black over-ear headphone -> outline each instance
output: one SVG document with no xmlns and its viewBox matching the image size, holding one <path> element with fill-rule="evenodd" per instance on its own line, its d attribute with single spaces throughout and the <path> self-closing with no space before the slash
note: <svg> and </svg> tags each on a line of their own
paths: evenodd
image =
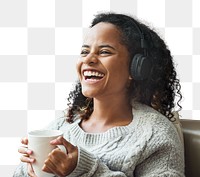
<svg viewBox="0 0 200 177">
<path fill-rule="evenodd" d="M 150 57 L 148 57 L 148 53 L 147 51 L 148 45 L 146 41 L 145 42 L 144 34 L 142 30 L 139 26 L 134 20 L 133 22 L 134 26 L 136 27 L 138 32 L 139 32 L 141 43 L 141 47 L 143 50 L 143 54 L 138 53 L 134 55 L 134 56 L 131 62 L 130 67 L 130 71 L 131 77 L 135 80 L 143 80 L 147 79 L 150 74 L 150 73 L 152 66 L 152 62 Z"/>
</svg>

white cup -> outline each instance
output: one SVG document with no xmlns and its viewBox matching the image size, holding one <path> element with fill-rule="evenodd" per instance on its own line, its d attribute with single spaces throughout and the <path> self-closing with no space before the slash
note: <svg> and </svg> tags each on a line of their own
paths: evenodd
<svg viewBox="0 0 200 177">
<path fill-rule="evenodd" d="M 50 144 L 50 141 L 55 139 L 60 136 L 63 136 L 63 132 L 59 130 L 36 130 L 28 132 L 28 148 L 33 151 L 33 154 L 30 156 L 36 160 L 33 164 L 32 162 L 33 169 L 35 173 L 38 177 L 51 177 L 56 176 L 53 174 L 44 172 L 43 170 L 42 172 L 42 168 L 44 164 L 44 162 L 47 158 L 49 153 L 54 149 L 57 147 L 66 153 L 66 148 L 62 145 L 54 146 Z"/>
</svg>

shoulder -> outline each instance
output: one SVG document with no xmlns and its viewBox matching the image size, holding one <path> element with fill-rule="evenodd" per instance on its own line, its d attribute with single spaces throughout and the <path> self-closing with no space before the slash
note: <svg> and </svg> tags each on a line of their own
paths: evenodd
<svg viewBox="0 0 200 177">
<path fill-rule="evenodd" d="M 80 119 L 77 115 L 77 119 L 72 123 L 70 123 L 68 122 L 66 117 L 65 116 L 61 116 L 61 117 L 56 118 L 48 124 L 45 128 L 46 129 L 56 130 L 60 130 L 66 133 L 80 122 Z"/>
<path fill-rule="evenodd" d="M 144 132 L 142 133 L 146 134 L 148 133 L 151 139 L 156 136 L 156 138 L 159 142 L 160 139 L 164 140 L 175 141 L 179 141 L 179 136 L 173 123 L 166 117 L 154 109 L 148 106 L 143 104 L 138 103 L 134 105 L 133 106 L 133 113 L 135 116 L 138 122 L 138 128 L 141 128 Z"/>
<path fill-rule="evenodd" d="M 153 128 L 160 128 L 160 129 L 164 128 L 164 129 L 168 127 L 174 127 L 173 123 L 166 117 L 159 112 L 152 108 L 152 107 L 142 104 L 138 103 L 134 105 L 133 106 L 133 114 L 138 120 L 139 118 L 140 125 L 147 126 L 151 126 Z"/>
<path fill-rule="evenodd" d="M 66 122 L 66 118 L 64 117 L 58 117 L 60 118 L 56 118 L 49 123 L 45 128 L 46 129 L 50 129 L 57 130 L 64 126 L 66 126 L 64 125 L 68 122 Z"/>
<path fill-rule="evenodd" d="M 134 109 L 135 109 L 136 114 L 138 121 L 138 130 L 142 129 L 141 132 L 147 137 L 144 142 L 142 148 L 142 152 L 139 160 L 138 161 L 139 166 L 137 168 L 137 172 L 140 168 L 140 173 L 142 173 L 149 168 L 149 169 L 154 171 L 159 170 L 163 172 L 163 173 L 168 172 L 174 174 L 172 171 L 182 172 L 184 167 L 184 154 L 183 145 L 173 123 L 166 117 L 150 107 L 145 105 L 136 105 Z"/>
</svg>

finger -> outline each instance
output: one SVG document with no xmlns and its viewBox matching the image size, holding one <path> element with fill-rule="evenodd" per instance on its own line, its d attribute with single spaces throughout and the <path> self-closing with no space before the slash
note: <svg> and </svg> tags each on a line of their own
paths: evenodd
<svg viewBox="0 0 200 177">
<path fill-rule="evenodd" d="M 59 137 L 51 141 L 50 144 L 55 145 L 60 145 L 58 144 L 62 145 L 63 143 L 63 138 L 64 137 L 60 136 Z"/>
<path fill-rule="evenodd" d="M 49 173 L 53 173 L 56 174 L 54 173 L 57 168 L 55 164 L 49 159 L 47 159 L 46 161 L 45 159 L 44 165 L 42 169 L 44 171 Z"/>
<path fill-rule="evenodd" d="M 62 154 L 65 152 L 63 152 L 58 148 L 57 148 L 55 149 L 50 153 L 49 153 L 47 161 L 49 159 L 55 164 L 59 164 L 60 163 L 60 159 L 62 159 L 65 155 L 67 159 L 67 154 Z"/>
<path fill-rule="evenodd" d="M 68 153 L 71 153 L 75 151 L 77 147 L 73 145 L 69 142 L 63 138 L 63 144 L 65 147 Z"/>
<path fill-rule="evenodd" d="M 22 162 L 31 163 L 35 162 L 35 159 L 29 157 L 29 156 L 24 155 L 23 157 L 22 155 L 20 159 Z"/>
<path fill-rule="evenodd" d="M 49 160 L 49 161 L 45 163 L 42 169 L 44 171 L 48 173 L 52 173 L 56 175 L 57 176 L 61 177 L 65 177 L 67 175 L 64 175 L 60 172 L 58 170 L 56 166 Z"/>
<path fill-rule="evenodd" d="M 53 173 L 47 166 L 45 163 L 42 168 L 42 171 L 49 173 Z"/>
<path fill-rule="evenodd" d="M 29 138 L 25 137 L 21 139 L 21 143 L 27 145 L 28 145 L 28 139 Z"/>
<path fill-rule="evenodd" d="M 18 151 L 19 153 L 31 155 L 31 154 L 34 152 L 26 147 L 19 147 Z"/>
<path fill-rule="evenodd" d="M 44 165 L 42 169 L 43 169 L 43 171 L 50 173 L 52 173 L 56 175 L 62 177 L 60 176 L 65 176 L 67 175 L 62 175 L 61 171 L 59 170 L 62 166 L 61 165 L 58 169 L 58 164 L 60 164 L 60 161 L 63 157 L 63 152 L 58 149 L 54 149 L 48 156 L 48 158 L 49 159 L 45 160 Z"/>
<path fill-rule="evenodd" d="M 35 173 L 34 172 L 32 165 L 29 163 L 28 164 L 28 175 L 31 177 L 37 177 Z"/>
<path fill-rule="evenodd" d="M 59 137 L 55 139 L 50 142 L 52 145 L 64 145 L 68 153 L 69 151 L 69 153 L 72 152 L 74 150 L 75 146 L 74 146 L 69 142 L 66 140 L 61 136 L 59 136 Z"/>
</svg>

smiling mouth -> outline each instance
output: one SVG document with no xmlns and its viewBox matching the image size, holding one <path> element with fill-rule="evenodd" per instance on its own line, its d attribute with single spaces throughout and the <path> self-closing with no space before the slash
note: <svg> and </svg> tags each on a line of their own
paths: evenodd
<svg viewBox="0 0 200 177">
<path fill-rule="evenodd" d="M 92 81 L 98 81 L 102 79 L 102 78 L 106 75 L 98 71 L 85 71 L 84 70 L 83 75 L 85 79 L 85 80 Z"/>
</svg>

